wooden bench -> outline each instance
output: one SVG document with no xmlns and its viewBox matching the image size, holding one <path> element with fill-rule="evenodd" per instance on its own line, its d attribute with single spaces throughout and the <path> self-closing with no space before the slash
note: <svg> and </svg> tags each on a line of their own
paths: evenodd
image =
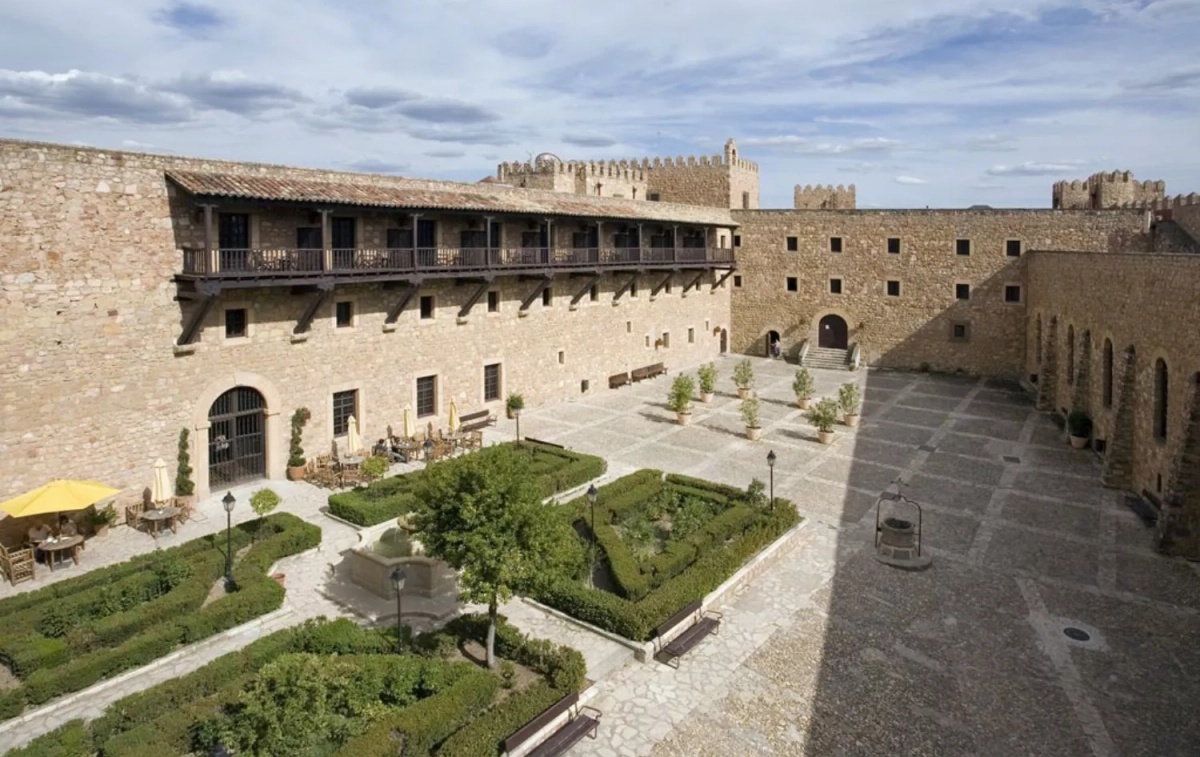
<svg viewBox="0 0 1200 757">
<path fill-rule="evenodd" d="M 640 381 L 650 377 L 649 370 L 647 367 L 641 367 L 633 370 L 630 375 L 633 382 L 640 382 Z"/>
<path fill-rule="evenodd" d="M 713 611 L 701 612 L 702 605 L 700 601 L 696 601 L 679 611 L 656 629 L 655 635 L 660 641 L 671 631 L 679 626 L 692 620 L 699 614 L 698 619 L 672 640 L 659 648 L 659 653 L 667 659 L 667 663 L 679 668 L 679 658 L 696 646 L 709 634 L 718 632 L 722 617 L 720 613 Z"/>
<path fill-rule="evenodd" d="M 525 441 L 542 446 L 565 450 L 567 448 L 563 445 L 549 442 L 528 437 L 526 437 Z"/>
<path fill-rule="evenodd" d="M 659 375 L 665 375 L 667 371 L 664 363 L 656 363 L 646 367 L 649 378 L 653 378 Z"/>
<path fill-rule="evenodd" d="M 616 374 L 609 377 L 609 386 L 611 390 L 631 383 L 629 372 L 624 373 Z"/>
<path fill-rule="evenodd" d="M 486 427 L 495 425 L 497 421 L 496 417 L 487 410 L 475 412 L 459 417 L 461 431 L 475 431 L 484 429 Z"/>
<path fill-rule="evenodd" d="M 550 723 L 564 713 L 568 713 L 568 720 L 535 748 L 527 753 L 527 757 L 554 757 L 565 754 L 586 736 L 595 740 L 601 712 L 593 708 L 579 705 L 579 693 L 573 693 L 560 700 L 503 741 L 505 752 L 509 755 L 529 741 Z"/>
</svg>

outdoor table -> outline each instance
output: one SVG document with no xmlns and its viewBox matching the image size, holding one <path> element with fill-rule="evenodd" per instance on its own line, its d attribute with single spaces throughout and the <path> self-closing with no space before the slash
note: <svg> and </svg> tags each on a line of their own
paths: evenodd
<svg viewBox="0 0 1200 757">
<path fill-rule="evenodd" d="M 140 518 L 153 524 L 152 537 L 157 538 L 160 528 L 160 524 L 164 521 L 168 521 L 172 532 L 176 532 L 175 518 L 179 515 L 181 509 L 174 507 L 160 507 L 155 509 L 148 509 L 142 512 Z"/>
<path fill-rule="evenodd" d="M 78 565 L 78 548 L 84 541 L 83 537 L 78 535 L 61 538 L 43 540 L 37 546 L 46 556 L 47 567 L 53 572 L 55 563 L 60 559 L 60 555 L 64 550 L 69 550 L 74 563 Z"/>
<path fill-rule="evenodd" d="M 356 466 L 361 465 L 364 460 L 363 456 L 352 455 L 348 455 L 341 458 L 340 462 L 344 465 Z"/>
</svg>

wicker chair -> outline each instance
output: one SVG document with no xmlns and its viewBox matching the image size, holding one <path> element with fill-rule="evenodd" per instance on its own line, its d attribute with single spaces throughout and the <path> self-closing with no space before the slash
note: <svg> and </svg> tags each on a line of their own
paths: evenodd
<svg viewBox="0 0 1200 757">
<path fill-rule="evenodd" d="M 36 562 L 33 548 L 17 548 L 10 550 L 0 543 L 0 569 L 13 585 L 25 580 L 32 580 L 36 578 Z"/>
</svg>

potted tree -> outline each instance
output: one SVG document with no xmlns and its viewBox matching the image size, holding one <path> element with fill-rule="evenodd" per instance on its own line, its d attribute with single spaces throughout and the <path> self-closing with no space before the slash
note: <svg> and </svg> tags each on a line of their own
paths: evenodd
<svg viewBox="0 0 1200 757">
<path fill-rule="evenodd" d="M 838 418 L 840 407 L 838 401 L 829 397 L 821 399 L 807 411 L 806 416 L 808 420 L 818 431 L 818 438 L 821 444 L 830 444 L 833 439 L 833 430 Z"/>
<path fill-rule="evenodd" d="M 701 402 L 706 404 L 711 402 L 715 389 L 715 385 L 717 377 L 717 371 L 715 363 L 710 363 L 699 366 L 698 372 Z"/>
<path fill-rule="evenodd" d="M 676 376 L 672 383 L 668 399 L 669 406 L 676 411 L 678 423 L 682 425 L 688 425 L 691 418 L 691 403 L 695 390 L 695 382 L 689 375 L 681 374 Z"/>
<path fill-rule="evenodd" d="M 795 394 L 797 404 L 800 409 L 805 410 L 809 407 L 814 389 L 814 383 L 810 373 L 806 368 L 801 368 L 796 371 L 792 387 Z"/>
<path fill-rule="evenodd" d="M 857 384 L 848 381 L 839 388 L 837 402 L 844 415 L 844 423 L 849 427 L 857 427 L 860 418 L 859 411 L 861 403 L 861 391 Z"/>
<path fill-rule="evenodd" d="M 190 465 L 189 436 L 188 428 L 184 427 L 181 431 L 179 436 L 177 456 L 177 472 L 175 484 L 175 496 L 185 503 L 189 503 L 194 495 L 194 483 L 190 477 L 193 470 Z"/>
<path fill-rule="evenodd" d="M 754 383 L 754 375 L 752 365 L 749 359 L 744 359 L 736 364 L 733 374 L 734 381 L 738 388 L 738 393 L 739 399 L 746 399 Z"/>
<path fill-rule="evenodd" d="M 756 441 L 760 439 L 761 435 L 761 427 L 759 417 L 759 400 L 753 396 L 743 399 L 740 410 L 741 414 L 746 426 L 746 435 L 749 440 Z"/>
<path fill-rule="evenodd" d="M 291 419 L 291 428 L 290 449 L 287 473 L 289 480 L 300 480 L 304 477 L 306 470 L 306 459 L 301 445 L 303 428 L 312 415 L 307 408 L 302 407 L 295 411 Z"/>
<path fill-rule="evenodd" d="M 515 411 L 523 410 L 525 405 L 523 394 L 517 393 L 511 393 L 508 397 L 506 403 L 506 414 L 509 419 L 513 419 Z"/>
<path fill-rule="evenodd" d="M 1084 449 L 1087 445 L 1093 429 L 1093 421 L 1084 411 L 1076 410 L 1069 413 L 1067 423 L 1070 444 L 1073 449 Z"/>
<path fill-rule="evenodd" d="M 107 535 L 109 528 L 115 524 L 118 516 L 112 503 L 98 510 L 95 506 L 90 506 L 85 512 L 85 520 L 92 533 L 96 537 L 103 537 Z"/>
</svg>

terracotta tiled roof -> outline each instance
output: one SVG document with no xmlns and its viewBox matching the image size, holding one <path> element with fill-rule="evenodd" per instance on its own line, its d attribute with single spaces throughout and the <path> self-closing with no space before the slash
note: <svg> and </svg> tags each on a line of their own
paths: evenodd
<svg viewBox="0 0 1200 757">
<path fill-rule="evenodd" d="M 497 184 L 467 184 L 394 178 L 382 183 L 377 176 L 365 177 L 362 182 L 312 180 L 300 178 L 169 170 L 166 176 L 192 195 L 384 208 L 469 211 L 591 218 L 730 226 L 736 225 L 727 209 L 615 198 L 593 197 L 540 190 L 520 189 Z"/>
</svg>

